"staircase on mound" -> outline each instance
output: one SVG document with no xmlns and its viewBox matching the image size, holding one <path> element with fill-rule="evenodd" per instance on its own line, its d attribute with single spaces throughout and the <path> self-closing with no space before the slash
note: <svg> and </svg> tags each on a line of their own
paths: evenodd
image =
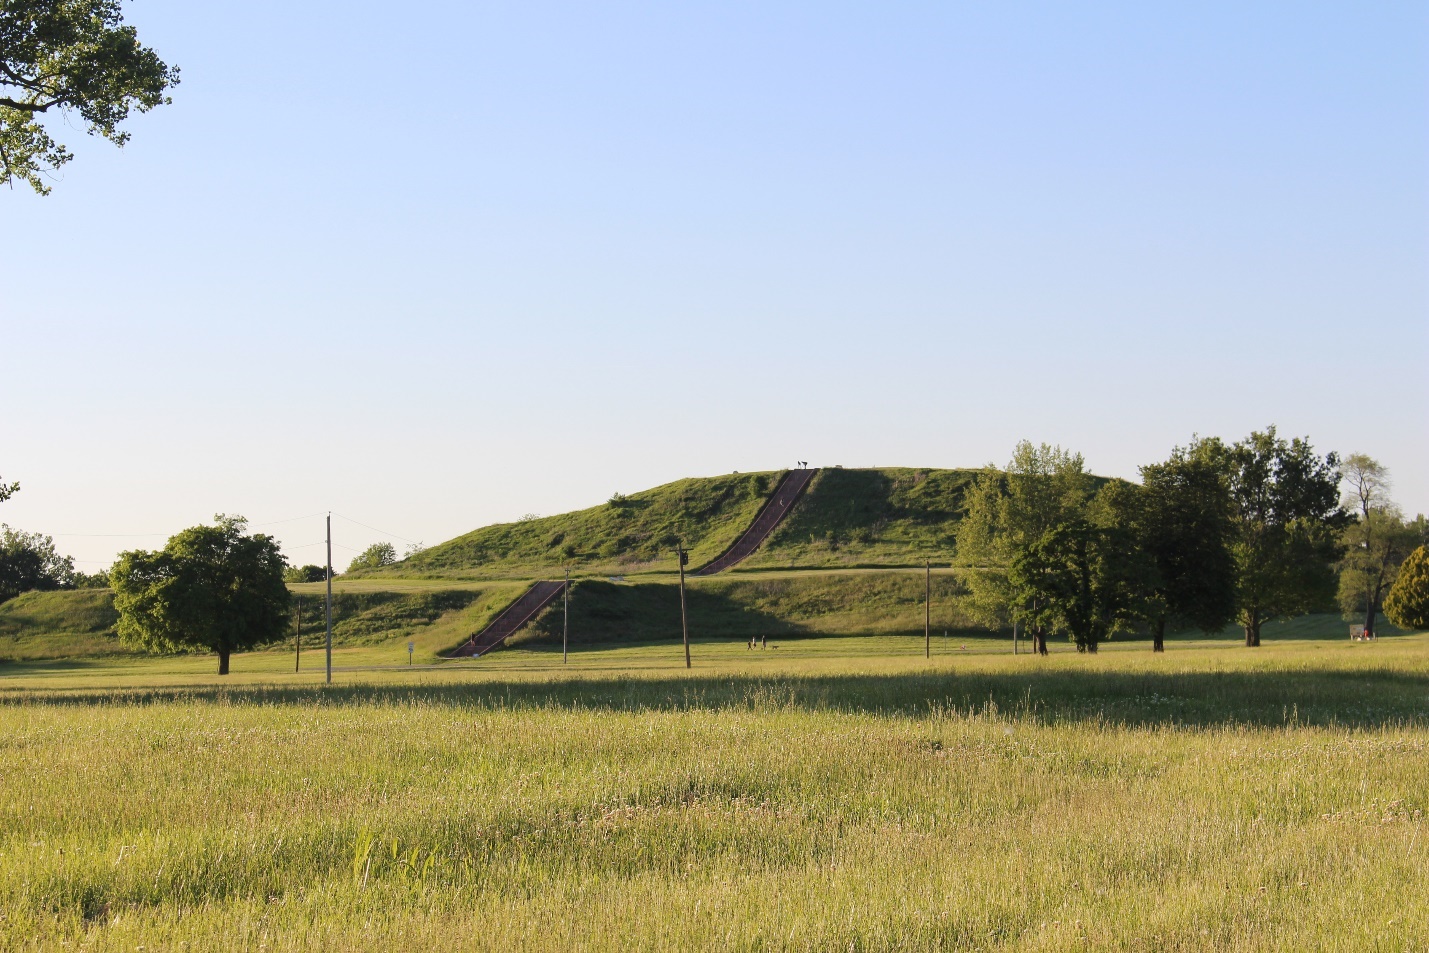
<svg viewBox="0 0 1429 953">
<path fill-rule="evenodd" d="M 450 655 L 454 658 L 480 656 L 494 648 L 531 621 L 563 591 L 565 583 L 561 581 L 538 581 L 504 610 L 483 629 Z"/>
<path fill-rule="evenodd" d="M 765 503 L 750 526 L 727 550 L 714 560 L 692 573 L 696 576 L 709 576 L 728 569 L 753 554 L 785 517 L 817 473 L 818 469 L 796 469 L 787 472 L 773 494 Z"/>
</svg>

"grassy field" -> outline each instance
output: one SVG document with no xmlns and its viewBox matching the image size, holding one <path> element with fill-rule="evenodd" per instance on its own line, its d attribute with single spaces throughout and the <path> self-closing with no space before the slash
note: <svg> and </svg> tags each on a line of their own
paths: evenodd
<svg viewBox="0 0 1429 953">
<path fill-rule="evenodd" d="M 1127 644 L 1088 658 L 1058 645 L 1050 658 L 1011 657 L 1002 644 L 941 640 L 927 662 L 920 639 L 896 636 L 783 640 L 760 652 L 729 641 L 697 645 L 695 670 L 685 672 L 677 644 L 582 648 L 565 667 L 549 648 L 506 650 L 479 661 L 393 672 L 340 672 L 332 689 L 316 684 L 317 673 L 173 673 L 174 660 L 103 660 L 70 672 L 12 665 L 0 679 L 0 947 L 7 949 L 602 949 L 1409 950 L 1429 936 L 1425 812 L 1429 798 L 1429 638 L 1420 634 L 1368 644 L 1290 639 L 1253 651 L 1217 643 L 1179 643 L 1161 657 Z"/>
</svg>

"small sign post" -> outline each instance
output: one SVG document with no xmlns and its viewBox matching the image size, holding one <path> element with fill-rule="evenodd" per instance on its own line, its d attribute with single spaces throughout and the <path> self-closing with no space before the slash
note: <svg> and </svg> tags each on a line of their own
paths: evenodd
<svg viewBox="0 0 1429 953">
<path fill-rule="evenodd" d="M 415 646 L 414 640 L 407 643 L 407 647 L 409 655 L 409 666 L 413 664 L 412 658 Z"/>
</svg>

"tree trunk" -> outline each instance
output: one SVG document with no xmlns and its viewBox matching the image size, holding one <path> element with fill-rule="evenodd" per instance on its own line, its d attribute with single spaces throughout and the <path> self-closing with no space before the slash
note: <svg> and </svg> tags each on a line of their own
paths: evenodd
<svg viewBox="0 0 1429 953">
<path fill-rule="evenodd" d="M 1261 643 L 1260 640 L 1260 633 L 1261 623 L 1258 618 L 1254 621 L 1245 625 L 1244 624 L 1245 642 L 1246 647 L 1259 647 Z"/>
<path fill-rule="evenodd" d="M 1364 638 L 1373 638 L 1375 624 L 1379 601 L 1379 591 L 1370 592 L 1367 602 L 1365 621 L 1364 634 Z"/>
<path fill-rule="evenodd" d="M 1087 652 L 1091 654 L 1097 654 L 1099 642 L 1096 640 L 1089 640 L 1086 647 Z"/>
<path fill-rule="evenodd" d="M 219 666 L 218 675 L 229 675 L 229 666 L 230 652 L 226 649 L 221 649 L 218 651 L 219 659 Z"/>
<path fill-rule="evenodd" d="M 1164 636 L 1166 625 L 1166 621 L 1163 617 L 1157 620 L 1153 638 L 1153 652 L 1157 653 L 1164 652 Z"/>
<path fill-rule="evenodd" d="M 1034 648 L 1037 653 L 1044 656 L 1048 654 L 1046 633 L 1038 627 L 1033 633 Z"/>
</svg>

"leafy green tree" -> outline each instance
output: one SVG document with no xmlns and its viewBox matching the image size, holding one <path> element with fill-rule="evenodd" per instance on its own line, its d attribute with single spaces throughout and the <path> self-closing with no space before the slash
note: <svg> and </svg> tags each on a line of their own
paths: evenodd
<svg viewBox="0 0 1429 953">
<path fill-rule="evenodd" d="M 1228 447 L 1215 438 L 1201 441 L 1194 450 L 1223 471 L 1231 498 L 1232 552 L 1235 561 L 1237 588 L 1237 620 L 1244 630 L 1246 646 L 1260 646 L 1263 623 L 1323 609 L 1334 604 L 1337 582 L 1334 566 L 1340 555 L 1339 535 L 1351 517 L 1339 508 L 1338 456 L 1332 453 L 1319 458 L 1306 438 L 1282 439 L 1272 426 Z"/>
<path fill-rule="evenodd" d="M 12 495 L 20 490 L 20 485 L 17 481 L 9 484 L 4 483 L 3 479 L 0 479 L 0 502 L 4 502 L 12 497 Z"/>
<path fill-rule="evenodd" d="M 6 601 L 24 592 L 35 590 L 51 590 L 75 587 L 76 575 L 71 557 L 61 555 L 56 552 L 52 538 L 38 533 L 29 534 L 0 523 L 0 602 Z"/>
<path fill-rule="evenodd" d="M 283 580 L 284 561 L 276 541 L 266 534 L 247 535 L 245 519 L 218 515 L 215 524 L 192 527 L 172 536 L 160 552 L 132 551 L 121 554 L 110 575 L 119 614 L 118 634 L 125 643 L 152 651 L 209 650 L 219 655 L 219 675 L 228 674 L 230 653 L 248 650 L 285 636 L 290 596 Z"/>
<path fill-rule="evenodd" d="M 284 580 L 288 583 L 304 583 L 323 582 L 326 577 L 326 569 L 322 566 L 309 564 L 299 567 L 290 565 L 284 572 Z"/>
<path fill-rule="evenodd" d="M 364 569 L 375 569 L 395 563 L 397 559 L 395 547 L 389 542 L 379 542 L 371 545 L 351 561 L 348 568 L 348 572 Z"/>
<path fill-rule="evenodd" d="M 1345 528 L 1341 541 L 1344 548 L 1339 577 L 1339 604 L 1346 618 L 1363 618 L 1365 635 L 1372 637 L 1383 599 L 1398 575 L 1400 566 L 1420 541 L 1416 525 L 1406 524 L 1401 513 L 1390 497 L 1391 484 L 1387 468 L 1365 454 L 1352 454 L 1341 463 L 1340 474 L 1346 486 L 1344 506 L 1354 514 L 1355 521 Z"/>
<path fill-rule="evenodd" d="M 46 114 L 77 115 L 91 135 L 99 135 L 122 147 L 130 135 L 118 128 L 132 110 L 143 112 L 171 101 L 166 91 L 179 83 L 179 69 L 167 66 L 153 51 L 139 44 L 134 27 L 124 26 L 120 0 L 6 0 L 0 7 L 0 160 L 6 185 L 20 178 L 42 195 L 50 191 L 41 179 L 43 169 L 57 170 L 73 158 L 63 145 L 51 138 L 40 118 Z"/>
<path fill-rule="evenodd" d="M 1142 486 L 1123 505 L 1136 549 L 1145 561 L 1141 578 L 1141 613 L 1152 629 L 1154 652 L 1164 651 L 1164 637 L 1168 622 L 1190 625 L 1209 633 L 1220 631 L 1236 617 L 1236 569 L 1231 550 L 1232 532 L 1230 497 L 1221 470 L 1195 442 L 1189 449 L 1175 448 L 1167 461 L 1141 467 Z"/>
<path fill-rule="evenodd" d="M 1096 652 L 1100 643 L 1134 619 L 1145 568 L 1128 529 L 1096 519 L 1097 511 L 1109 508 L 1095 507 L 1092 516 L 1078 514 L 1057 525 L 1013 556 L 1008 577 L 1016 602 L 1022 606 L 1030 628 L 1043 632 L 1064 632 L 1071 637 L 1079 651 Z M 1109 485 L 1100 495 L 1115 491 Z"/>
<path fill-rule="evenodd" d="M 1402 628 L 1413 630 L 1429 629 L 1429 546 L 1420 545 L 1402 564 L 1397 578 L 1384 601 L 1384 612 L 1392 623 Z"/>
<path fill-rule="evenodd" d="M 110 583 L 108 571 L 101 571 L 93 573 L 86 573 L 76 571 L 70 579 L 70 585 L 65 588 L 84 589 L 105 589 L 110 587 Z"/>
<path fill-rule="evenodd" d="M 1085 469 L 1082 455 L 1044 444 L 1036 446 L 1025 440 L 1018 444 L 1005 471 L 986 468 L 970 483 L 964 498 L 965 512 L 956 538 L 958 564 L 966 569 L 964 576 L 969 592 L 966 607 L 974 618 L 990 626 L 1025 622 L 1037 652 L 1046 654 L 1047 614 L 1029 590 L 1013 586 L 1009 578 L 1014 559 L 1053 530 L 1081 512 L 1092 495 L 1094 481 Z"/>
</svg>

